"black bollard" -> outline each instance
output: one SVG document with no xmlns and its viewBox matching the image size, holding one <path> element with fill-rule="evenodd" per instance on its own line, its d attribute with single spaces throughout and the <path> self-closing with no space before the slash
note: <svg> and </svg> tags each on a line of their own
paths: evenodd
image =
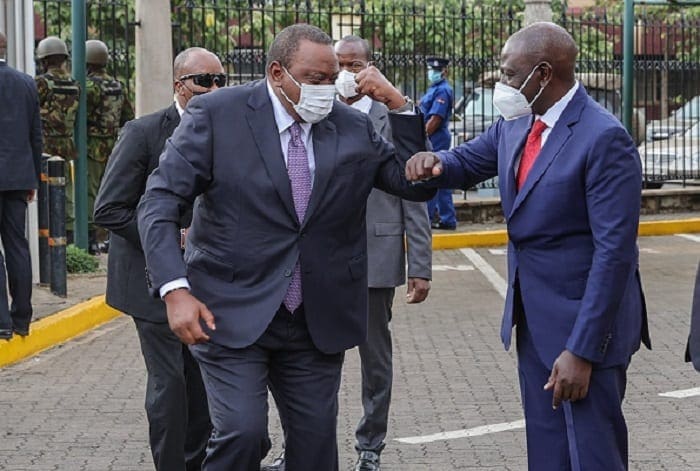
<svg viewBox="0 0 700 471">
<path fill-rule="evenodd" d="M 38 191 L 38 215 L 39 237 L 39 280 L 41 284 L 48 284 L 50 281 L 50 263 L 49 240 L 49 195 L 48 172 L 48 160 L 51 156 L 47 154 L 42 154 L 40 179 Z"/>
<path fill-rule="evenodd" d="M 48 242 L 50 254 L 50 264 L 51 268 L 50 279 L 50 286 L 52 293 L 62 297 L 67 297 L 66 248 L 65 205 L 65 162 L 62 158 L 55 156 L 48 159 L 49 212 L 49 237 Z"/>
</svg>

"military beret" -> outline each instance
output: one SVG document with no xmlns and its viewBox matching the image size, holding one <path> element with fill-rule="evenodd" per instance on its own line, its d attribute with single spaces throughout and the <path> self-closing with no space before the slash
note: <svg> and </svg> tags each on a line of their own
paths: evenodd
<svg viewBox="0 0 700 471">
<path fill-rule="evenodd" d="M 438 57 L 426 57 L 426 61 L 428 68 L 441 70 L 448 66 L 449 62 L 449 59 L 442 58 Z"/>
</svg>

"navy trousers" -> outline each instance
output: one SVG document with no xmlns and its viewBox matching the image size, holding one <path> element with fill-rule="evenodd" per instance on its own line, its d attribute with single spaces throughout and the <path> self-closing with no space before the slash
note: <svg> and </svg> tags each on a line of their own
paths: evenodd
<svg viewBox="0 0 700 471">
<path fill-rule="evenodd" d="M 0 191 L 0 237 L 2 241 L 4 254 L 0 251 L 0 329 L 27 331 L 31 322 L 32 312 L 31 300 L 32 288 L 32 279 L 30 255 L 28 243 L 25 232 L 27 201 L 28 190 L 19 190 L 15 191 Z M 10 305 L 7 288 L 8 284 L 12 300 Z"/>
</svg>

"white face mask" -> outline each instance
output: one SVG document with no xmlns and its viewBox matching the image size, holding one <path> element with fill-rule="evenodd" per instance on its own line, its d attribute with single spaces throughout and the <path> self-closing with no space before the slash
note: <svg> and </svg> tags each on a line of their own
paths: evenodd
<svg viewBox="0 0 700 471">
<path fill-rule="evenodd" d="M 291 74 L 283 67 L 285 72 L 300 89 L 300 93 L 299 100 L 296 104 L 286 95 L 284 91 L 280 88 L 282 94 L 292 106 L 295 111 L 305 122 L 313 124 L 321 121 L 329 114 L 333 106 L 335 100 L 336 88 L 334 84 L 328 85 L 314 85 L 297 82 Z"/>
<path fill-rule="evenodd" d="M 541 85 L 539 91 L 530 103 L 522 92 L 522 91 L 540 64 L 533 68 L 519 89 L 508 86 L 500 82 L 496 82 L 493 97 L 493 104 L 505 120 L 511 120 L 532 114 L 532 104 L 537 100 L 547 84 Z"/>
<path fill-rule="evenodd" d="M 344 69 L 342 69 L 339 74 L 335 82 L 335 86 L 337 90 L 338 94 L 345 98 L 351 98 L 358 95 L 356 88 L 357 84 L 355 81 L 355 74 Z"/>
</svg>

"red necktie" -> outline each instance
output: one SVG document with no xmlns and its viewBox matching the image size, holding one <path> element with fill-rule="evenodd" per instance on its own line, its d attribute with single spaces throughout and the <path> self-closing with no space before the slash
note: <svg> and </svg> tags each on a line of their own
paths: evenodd
<svg viewBox="0 0 700 471">
<path fill-rule="evenodd" d="M 547 126 L 542 120 L 536 119 L 528 135 L 518 170 L 516 182 L 517 184 L 517 189 L 520 190 L 524 184 L 541 148 L 541 136 Z"/>
</svg>

